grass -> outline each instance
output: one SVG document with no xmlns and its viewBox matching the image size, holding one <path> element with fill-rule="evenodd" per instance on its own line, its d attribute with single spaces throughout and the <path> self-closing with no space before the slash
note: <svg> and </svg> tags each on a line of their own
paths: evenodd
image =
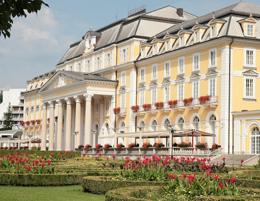
<svg viewBox="0 0 260 201">
<path fill-rule="evenodd" d="M 81 185 L 78 185 L 74 186 L 69 186 L 47 187 L 29 187 L 7 186 L 0 186 L 0 200 L 3 201 L 31 201 L 29 200 L 38 201 L 76 201 L 88 200 L 95 201 L 104 201 L 105 199 L 105 195 L 96 195 L 88 193 L 83 192 L 82 186 Z"/>
</svg>

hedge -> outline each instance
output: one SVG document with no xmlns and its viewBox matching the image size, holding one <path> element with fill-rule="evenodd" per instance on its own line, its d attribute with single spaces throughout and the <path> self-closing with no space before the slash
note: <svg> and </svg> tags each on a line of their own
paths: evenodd
<svg viewBox="0 0 260 201">
<path fill-rule="evenodd" d="M 32 155 L 41 156 L 47 157 L 45 156 L 50 156 L 51 153 L 54 153 L 53 158 L 60 158 L 61 153 L 62 154 L 64 158 L 65 156 L 65 151 L 46 151 L 30 150 L 0 150 L 0 155 L 4 156 L 4 155 L 8 154 L 13 155 L 16 153 L 20 153 L 18 154 L 24 153 Z M 69 154 L 73 153 L 73 157 L 78 157 L 81 156 L 81 152 L 72 151 L 68 151 L 68 156 L 67 154 L 66 158 L 72 158 L 72 156 Z"/>
<path fill-rule="evenodd" d="M 56 174 L 52 175 L 46 174 L 0 174 L 0 185 L 4 185 L 23 186 L 54 186 L 73 185 L 77 185 L 82 183 L 82 178 L 85 176 L 81 174 Z"/>
<path fill-rule="evenodd" d="M 152 181 L 136 181 L 116 180 L 112 180 L 112 178 L 111 177 L 97 176 L 87 176 L 89 177 L 84 177 L 82 182 L 82 186 L 85 192 L 89 192 L 95 194 L 106 194 L 107 191 L 119 188 L 133 186 L 166 186 L 167 184 L 167 182 Z"/>
<path fill-rule="evenodd" d="M 135 187 L 130 187 L 120 188 L 112 190 L 109 190 L 105 195 L 105 201 L 147 201 L 150 199 L 145 199 L 144 197 L 146 196 L 148 192 L 154 191 L 158 191 L 162 188 L 158 186 L 137 186 Z"/>
<path fill-rule="evenodd" d="M 235 182 L 235 184 L 239 187 L 255 188 L 260 188 L 260 182 L 259 180 L 255 180 L 241 179 L 237 179 Z"/>
</svg>

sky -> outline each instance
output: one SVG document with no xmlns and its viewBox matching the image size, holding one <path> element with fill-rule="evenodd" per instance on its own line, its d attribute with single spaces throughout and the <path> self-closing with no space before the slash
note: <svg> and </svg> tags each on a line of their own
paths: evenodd
<svg viewBox="0 0 260 201">
<path fill-rule="evenodd" d="M 147 12 L 169 5 L 179 8 L 183 8 L 185 11 L 195 15 L 200 16 L 239 2 L 239 0 L 148 0 L 72 0 L 42 0 L 50 6 L 48 7 L 43 6 L 41 10 L 37 14 L 33 13 L 28 15 L 27 18 L 13 18 L 14 22 L 11 31 L 11 37 L 6 39 L 0 35 L 0 90 L 7 90 L 10 88 L 26 88 L 26 82 L 41 74 L 54 70 L 56 65 L 68 49 L 70 44 L 79 41 L 91 26 L 95 30 L 107 25 L 120 19 L 127 17 L 128 11 L 146 4 L 146 8 Z M 260 0 L 247 0 L 247 2 L 260 6 Z"/>
</svg>

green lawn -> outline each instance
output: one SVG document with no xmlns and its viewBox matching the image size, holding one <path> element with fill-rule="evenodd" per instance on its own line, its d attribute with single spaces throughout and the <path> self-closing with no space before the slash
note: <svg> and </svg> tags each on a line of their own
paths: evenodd
<svg viewBox="0 0 260 201">
<path fill-rule="evenodd" d="M 0 200 L 3 201 L 27 201 L 31 200 L 36 201 L 85 201 L 83 200 L 90 201 L 104 201 L 106 196 L 102 195 L 96 195 L 88 193 L 83 192 L 82 186 L 80 185 L 76 185 L 78 186 L 69 186 L 47 187 L 29 187 L 7 186 L 0 186 Z"/>
</svg>

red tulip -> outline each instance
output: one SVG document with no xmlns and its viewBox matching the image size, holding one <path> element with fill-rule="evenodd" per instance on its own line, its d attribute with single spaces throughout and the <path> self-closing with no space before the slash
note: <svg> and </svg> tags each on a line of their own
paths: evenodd
<svg viewBox="0 0 260 201">
<path fill-rule="evenodd" d="M 71 153 L 71 156 L 73 156 L 73 153 Z"/>
<path fill-rule="evenodd" d="M 50 152 L 50 156 L 53 156 L 55 154 L 51 153 Z"/>
<path fill-rule="evenodd" d="M 68 151 L 65 151 L 65 155 L 69 154 L 68 153 Z"/>
<path fill-rule="evenodd" d="M 60 157 L 61 159 L 63 155 L 61 153 Z"/>
<path fill-rule="evenodd" d="M 84 158 L 86 154 L 84 152 L 83 156 Z"/>
</svg>

